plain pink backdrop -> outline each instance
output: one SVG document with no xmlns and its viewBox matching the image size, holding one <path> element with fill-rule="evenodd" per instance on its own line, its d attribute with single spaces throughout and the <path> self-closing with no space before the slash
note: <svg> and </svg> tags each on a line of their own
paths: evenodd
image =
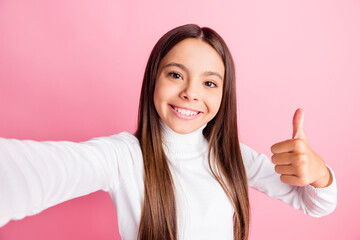
<svg viewBox="0 0 360 240">
<path fill-rule="evenodd" d="M 252 215 L 250 239 L 294 239 L 360 239 L 359 145 L 360 127 L 360 1 L 265 1 L 189 1 L 113 1 L 78 0 L 50 1 L 20 1 L 0 0 L 0 137 L 40 140 L 60 140 L 83 141 L 94 137 L 115 134 L 122 131 L 134 132 L 136 125 L 138 101 L 145 64 L 154 44 L 167 31 L 177 26 L 192 23 L 213 28 L 225 39 L 234 57 L 237 76 L 238 112 L 240 141 L 271 158 L 270 146 L 275 143 L 291 138 L 293 114 L 298 107 L 305 109 L 305 130 L 311 146 L 335 170 L 338 187 L 338 206 L 334 213 L 322 218 L 313 218 L 282 203 L 254 190 L 250 192 Z M 119 239 L 115 209 L 109 196 L 103 192 L 97 192 L 86 196 L 71 200 L 19 221 L 12 221 L 0 230 L 0 240 L 35 239 L 39 240 L 86 239 Z"/>
</svg>

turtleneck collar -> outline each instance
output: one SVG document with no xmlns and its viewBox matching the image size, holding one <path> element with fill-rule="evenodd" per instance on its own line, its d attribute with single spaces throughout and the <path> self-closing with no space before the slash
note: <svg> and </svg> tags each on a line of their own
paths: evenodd
<svg viewBox="0 0 360 240">
<path fill-rule="evenodd" d="M 208 143 L 204 136 L 202 132 L 204 128 L 205 128 L 207 124 L 204 125 L 198 129 L 193 132 L 187 134 L 183 134 L 177 133 L 167 126 L 164 122 L 160 120 L 161 123 L 163 147 L 166 154 L 177 160 L 182 159 L 191 159 L 199 156 L 203 154 L 208 148 Z"/>
<path fill-rule="evenodd" d="M 193 132 L 187 134 L 183 134 L 177 133 L 174 131 L 169 127 L 161 120 L 160 119 L 162 130 L 162 138 L 163 142 L 171 143 L 186 144 L 195 144 L 202 143 L 204 139 L 203 132 L 202 134 L 203 129 L 208 125 L 206 124 L 204 125 L 198 129 Z"/>
</svg>

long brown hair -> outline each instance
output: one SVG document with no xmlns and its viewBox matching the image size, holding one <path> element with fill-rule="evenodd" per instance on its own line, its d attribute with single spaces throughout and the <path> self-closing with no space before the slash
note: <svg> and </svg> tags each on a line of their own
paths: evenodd
<svg viewBox="0 0 360 240">
<path fill-rule="evenodd" d="M 160 118 L 155 108 L 153 100 L 157 73 L 160 61 L 176 44 L 187 38 L 197 38 L 207 43 L 215 49 L 222 58 L 225 68 L 222 101 L 218 113 L 207 125 L 202 132 L 209 143 L 209 153 L 208 162 L 212 173 L 226 193 L 234 208 L 234 240 L 248 240 L 250 211 L 248 195 L 248 188 L 246 174 L 242 159 L 238 137 L 237 124 L 235 73 L 235 68 L 231 53 L 221 36 L 209 27 L 200 28 L 197 24 L 188 24 L 174 28 L 161 37 L 154 47 L 148 60 L 144 75 L 139 105 L 138 120 L 138 128 L 135 134 L 139 141 L 142 150 L 144 167 L 144 197 L 138 236 L 138 240 L 177 240 L 178 235 L 177 222 L 176 201 L 174 191 L 174 184 L 166 156 L 162 148 L 162 139 Z M 212 163 L 210 157 L 213 153 L 214 158 Z M 215 171 L 211 165 L 215 164 Z"/>
</svg>

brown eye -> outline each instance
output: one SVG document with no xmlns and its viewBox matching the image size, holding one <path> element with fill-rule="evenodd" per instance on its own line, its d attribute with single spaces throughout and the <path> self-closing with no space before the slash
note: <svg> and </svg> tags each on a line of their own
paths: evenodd
<svg viewBox="0 0 360 240">
<path fill-rule="evenodd" d="M 183 77 L 179 74 L 180 73 L 174 72 L 173 71 L 169 73 L 168 76 L 175 78 L 181 78 Z"/>
<path fill-rule="evenodd" d="M 208 81 L 203 84 L 208 87 L 213 88 L 217 87 L 217 86 L 214 82 Z"/>
</svg>

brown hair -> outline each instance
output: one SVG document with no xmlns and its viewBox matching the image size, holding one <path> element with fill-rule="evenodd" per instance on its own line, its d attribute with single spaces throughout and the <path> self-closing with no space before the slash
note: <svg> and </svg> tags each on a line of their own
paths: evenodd
<svg viewBox="0 0 360 240">
<path fill-rule="evenodd" d="M 234 240 L 248 240 L 250 211 L 248 195 L 248 190 L 246 174 L 242 159 L 238 137 L 237 125 L 235 68 L 231 53 L 224 41 L 215 31 L 207 27 L 200 28 L 197 24 L 187 24 L 174 28 L 161 37 L 154 47 L 148 60 L 143 80 L 139 105 L 138 120 L 138 128 L 135 134 L 139 141 L 142 150 L 144 167 L 144 197 L 138 236 L 138 240 L 177 240 L 178 235 L 177 222 L 176 201 L 174 191 L 174 184 L 166 156 L 162 148 L 162 139 L 160 118 L 155 108 L 153 100 L 157 72 L 161 59 L 178 43 L 187 38 L 195 38 L 206 42 L 216 50 L 222 58 L 225 68 L 222 101 L 218 113 L 207 125 L 202 132 L 209 143 L 209 153 L 208 162 L 212 173 L 224 190 L 232 204 L 235 212 L 234 217 Z M 214 156 L 215 172 L 210 160 L 211 152 Z"/>
</svg>

